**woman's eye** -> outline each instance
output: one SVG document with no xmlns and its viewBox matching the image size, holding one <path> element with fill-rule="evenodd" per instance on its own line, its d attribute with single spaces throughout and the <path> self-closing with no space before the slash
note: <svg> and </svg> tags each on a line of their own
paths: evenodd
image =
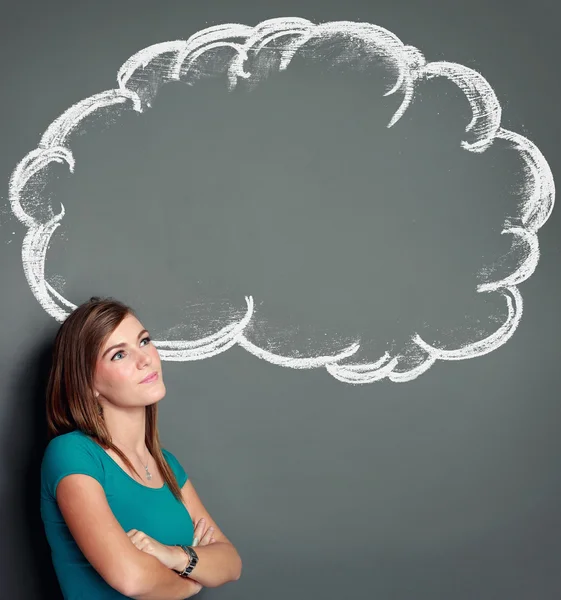
<svg viewBox="0 0 561 600">
<path fill-rule="evenodd" d="M 111 359 L 112 361 L 116 360 L 120 360 L 122 359 L 117 357 L 122 356 L 124 356 L 124 351 L 118 351 Z M 141 345 L 145 345 L 144 342 L 150 343 L 151 342 L 151 338 L 147 336 L 141 340 Z"/>
</svg>

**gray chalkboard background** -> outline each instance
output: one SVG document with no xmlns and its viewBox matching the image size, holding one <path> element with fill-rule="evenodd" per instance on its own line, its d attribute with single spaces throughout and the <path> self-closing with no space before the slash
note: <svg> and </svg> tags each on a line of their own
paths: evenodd
<svg viewBox="0 0 561 600">
<path fill-rule="evenodd" d="M 400 349 L 414 331 L 440 347 L 455 348 L 490 334 L 505 320 L 506 305 L 499 295 L 475 293 L 479 275 L 492 265 L 508 274 L 510 238 L 499 235 L 521 184 L 519 166 L 498 143 L 480 155 L 459 147 L 472 114 L 459 88 L 440 78 L 427 83 L 394 128 L 385 127 L 403 96 L 382 96 L 389 80 L 381 67 L 368 72 L 295 59 L 293 67 L 248 91 L 243 85 L 228 93 L 224 77 L 206 77 L 193 86 L 172 82 L 160 88 L 149 110 L 89 120 L 71 140 L 77 168 L 72 176 L 63 164 L 51 170 L 44 196 L 57 213 L 61 202 L 67 211 L 49 246 L 45 275 L 55 288 L 76 305 L 93 295 L 111 295 L 131 304 L 155 339 L 194 339 L 220 329 L 246 311 L 245 295 L 254 297 L 255 313 L 247 339 L 278 354 L 304 357 L 337 352 L 360 339 L 356 361 L 373 361 L 390 347 Z M 273 365 L 237 346 L 206 360 L 163 363 L 168 393 L 159 406 L 162 443 L 178 456 L 214 518 L 238 548 L 245 566 L 240 581 L 200 593 L 202 597 L 247 600 L 369 598 L 384 600 L 555 600 L 561 591 L 561 460 L 560 423 L 559 214 L 556 208 L 539 233 L 541 257 L 534 275 L 520 285 L 525 311 L 513 338 L 489 354 L 469 360 L 439 361 L 412 382 L 353 385 L 336 380 L 323 368 L 301 370 Z M 546 157 L 555 179 L 559 172 L 559 10 L 552 2 L 417 0 L 134 2 L 33 2 L 4 6 L 2 32 L 0 275 L 1 345 L 0 355 L 2 451 L 1 488 L 1 598 L 29 600 L 58 595 L 39 512 L 39 467 L 45 443 L 44 386 L 49 349 L 58 324 L 39 304 L 26 281 L 20 253 L 26 229 L 11 213 L 7 190 L 11 173 L 55 118 L 83 98 L 116 87 L 117 70 L 131 55 L 152 44 L 185 38 L 220 22 L 253 25 L 275 17 L 303 17 L 315 23 L 343 20 L 379 24 L 421 51 L 429 61 L 453 61 L 479 71 L 492 86 L 503 109 L 502 125 L 531 139 Z"/>
</svg>

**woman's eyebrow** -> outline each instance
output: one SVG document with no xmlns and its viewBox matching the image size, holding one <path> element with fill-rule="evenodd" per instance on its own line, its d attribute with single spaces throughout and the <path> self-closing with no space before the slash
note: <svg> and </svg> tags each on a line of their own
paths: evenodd
<svg viewBox="0 0 561 600">
<path fill-rule="evenodd" d="M 115 344 L 111 346 L 104 351 L 102 355 L 102 358 L 110 351 L 118 347 L 123 347 L 129 345 L 125 342 L 120 342 L 122 343 Z M 148 333 L 147 329 L 142 329 L 144 330 L 140 331 L 137 337 L 137 341 L 144 333 Z"/>
</svg>

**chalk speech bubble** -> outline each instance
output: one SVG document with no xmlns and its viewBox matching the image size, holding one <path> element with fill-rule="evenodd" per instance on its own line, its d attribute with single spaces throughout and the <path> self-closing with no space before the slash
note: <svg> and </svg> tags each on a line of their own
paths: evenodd
<svg viewBox="0 0 561 600">
<path fill-rule="evenodd" d="M 84 119 L 102 109 L 125 107 L 141 112 L 148 108 L 155 93 L 154 84 L 141 75 L 148 66 L 156 71 L 162 83 L 187 79 L 197 71 L 197 61 L 210 51 L 223 51 L 230 59 L 215 68 L 224 70 L 231 91 L 240 79 L 257 82 L 273 70 L 281 71 L 288 68 L 292 60 L 311 41 L 347 38 L 350 50 L 353 40 L 368 45 L 374 54 L 392 62 L 397 74 L 395 83 L 385 96 L 399 92 L 403 94 L 402 102 L 388 124 L 392 126 L 401 118 L 413 99 L 419 82 L 436 77 L 447 78 L 463 92 L 471 108 L 472 118 L 466 129 L 471 137 L 460 144 L 468 152 L 483 153 L 498 139 L 505 141 L 519 156 L 523 165 L 523 199 L 514 218 L 506 222 L 502 234 L 510 234 L 524 249 L 523 259 L 512 273 L 499 280 L 478 285 L 477 292 L 497 292 L 505 298 L 509 314 L 495 332 L 484 339 L 466 344 L 453 350 L 439 348 L 429 344 L 416 333 L 411 339 L 420 358 L 413 367 L 404 370 L 399 367 L 401 355 L 387 352 L 375 362 L 354 364 L 347 361 L 361 348 L 358 341 L 334 355 L 305 357 L 280 356 L 256 345 L 243 334 L 252 319 L 254 308 L 253 297 L 246 296 L 247 309 L 244 316 L 211 335 L 194 340 L 155 340 L 162 359 L 172 361 L 198 360 L 214 356 L 237 344 L 259 358 L 281 366 L 299 369 L 323 367 L 336 379 L 351 384 L 369 383 L 387 378 L 395 382 L 411 381 L 428 369 L 438 360 L 462 360 L 484 355 L 500 347 L 514 334 L 522 315 L 523 301 L 517 286 L 532 275 L 539 261 L 538 231 L 548 219 L 553 209 L 555 194 L 554 182 L 548 163 L 537 147 L 525 137 L 501 127 L 501 108 L 494 91 L 482 75 L 462 65 L 445 61 L 427 62 L 419 49 L 402 43 L 392 32 L 373 24 L 344 21 L 315 24 L 302 18 L 275 18 L 252 27 L 241 24 L 225 24 L 204 29 L 187 39 L 155 44 L 136 53 L 123 64 L 117 75 L 118 88 L 96 94 L 73 105 L 49 125 L 37 147 L 18 163 L 10 179 L 10 200 L 13 214 L 28 228 L 22 246 L 23 269 L 33 294 L 48 314 L 61 322 L 77 307 L 61 295 L 45 278 L 45 260 L 49 242 L 66 212 L 62 204 L 60 213 L 40 218 L 25 211 L 23 205 L 38 205 L 42 200 L 30 180 L 39 176 L 53 162 L 66 163 L 72 173 L 75 166 L 73 154 L 65 142 Z M 255 72 L 246 69 L 250 64 L 259 65 Z"/>
</svg>

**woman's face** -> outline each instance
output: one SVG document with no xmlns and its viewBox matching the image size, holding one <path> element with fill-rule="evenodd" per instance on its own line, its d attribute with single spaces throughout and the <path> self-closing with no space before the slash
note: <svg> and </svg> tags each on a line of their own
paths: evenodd
<svg viewBox="0 0 561 600">
<path fill-rule="evenodd" d="M 94 380 L 94 390 L 113 404 L 123 407 L 145 406 L 157 402 L 164 396 L 166 391 L 162 376 L 160 357 L 157 350 L 151 341 L 148 333 L 134 315 L 127 315 L 104 343 L 98 356 Z"/>
</svg>

